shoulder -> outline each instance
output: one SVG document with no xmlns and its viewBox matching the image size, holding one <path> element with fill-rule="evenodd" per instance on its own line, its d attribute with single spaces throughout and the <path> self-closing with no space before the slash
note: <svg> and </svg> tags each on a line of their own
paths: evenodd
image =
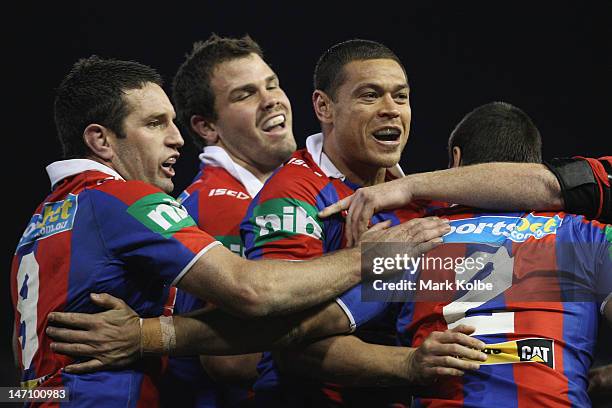
<svg viewBox="0 0 612 408">
<path fill-rule="evenodd" d="M 149 196 L 154 195 L 157 197 L 171 197 L 160 189 L 150 184 L 136 180 L 127 180 L 107 179 L 99 182 L 97 185 L 90 188 L 91 191 L 99 191 L 112 196 L 123 202 L 127 205 L 131 205 L 139 200 Z"/>
<path fill-rule="evenodd" d="M 317 197 L 322 190 L 329 184 L 329 179 L 316 164 L 308 152 L 304 149 L 295 152 L 287 162 L 280 168 L 268 179 L 258 197 L 260 202 L 280 198 L 294 198 L 300 200 L 305 200 L 314 204 L 313 200 Z"/>
</svg>

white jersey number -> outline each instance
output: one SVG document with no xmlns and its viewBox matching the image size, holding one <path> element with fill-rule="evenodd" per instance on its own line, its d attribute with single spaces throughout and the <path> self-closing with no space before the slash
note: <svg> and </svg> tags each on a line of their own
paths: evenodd
<svg viewBox="0 0 612 408">
<path fill-rule="evenodd" d="M 21 257 L 21 261 L 17 275 L 17 284 L 18 296 L 17 309 L 21 316 L 19 333 L 19 343 L 22 350 L 22 362 L 24 370 L 30 368 L 31 363 L 34 356 L 39 347 L 37 333 L 37 308 L 39 293 L 39 266 L 35 258 L 34 253 L 30 253 Z"/>
<path fill-rule="evenodd" d="M 494 312 L 489 315 L 466 316 L 469 310 L 478 307 L 492 299 L 511 287 L 512 283 L 514 263 L 514 258 L 509 255 L 506 247 L 502 246 L 494 253 L 476 252 L 469 257 L 483 260 L 485 265 L 492 263 L 493 271 L 481 281 L 485 283 L 492 283 L 493 287 L 492 291 L 481 290 L 469 291 L 458 299 L 443 307 L 443 314 L 450 330 L 462 323 L 476 327 L 476 332 L 471 335 L 478 335 L 514 332 L 514 312 Z M 457 279 L 470 281 L 480 270 L 468 270 L 461 275 L 457 274 Z"/>
</svg>

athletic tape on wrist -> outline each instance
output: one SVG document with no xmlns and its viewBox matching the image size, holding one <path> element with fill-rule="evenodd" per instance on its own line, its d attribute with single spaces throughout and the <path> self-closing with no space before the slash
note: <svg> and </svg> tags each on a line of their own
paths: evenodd
<svg viewBox="0 0 612 408">
<path fill-rule="evenodd" d="M 139 318 L 139 330 L 140 335 L 139 348 L 139 353 L 140 357 L 142 357 L 144 353 L 143 348 L 144 350 L 143 341 L 143 318 Z"/>
<path fill-rule="evenodd" d="M 160 316 L 159 319 L 160 320 L 161 336 L 163 350 L 165 355 L 169 355 L 175 350 L 176 346 L 176 335 L 172 316 Z"/>
</svg>

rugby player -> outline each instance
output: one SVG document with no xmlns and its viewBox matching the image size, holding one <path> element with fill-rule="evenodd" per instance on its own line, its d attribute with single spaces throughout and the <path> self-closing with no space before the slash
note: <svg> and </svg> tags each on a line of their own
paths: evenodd
<svg viewBox="0 0 612 408">
<path fill-rule="evenodd" d="M 446 244 L 430 252 L 427 257 L 475 259 L 479 257 L 485 259 L 484 265 L 464 274 L 457 268 L 446 270 L 441 267 L 424 268 L 412 278 L 412 282 L 452 280 L 479 281 L 493 284 L 493 290 L 466 290 L 456 287 L 441 300 L 438 293 L 424 290 L 417 294 L 405 291 L 405 298 L 412 300 L 403 304 L 397 320 L 398 340 L 405 346 L 415 347 L 433 331 L 445 330 L 459 324 L 470 324 L 477 328 L 474 337 L 486 342 L 488 358 L 477 371 L 467 372 L 460 378 L 441 378 L 427 388 L 418 390 L 415 405 L 436 407 L 457 406 L 489 407 L 540 406 L 544 407 L 591 406 L 588 394 L 588 371 L 591 363 L 600 313 L 612 324 L 612 285 L 611 226 L 566 213 L 490 213 L 458 206 L 437 211 L 451 220 L 452 231 L 444 237 Z M 504 103 L 491 103 L 475 109 L 460 122 L 449 138 L 450 165 L 454 167 L 496 160 L 537 163 L 541 161 L 541 145 L 540 134 L 527 115 L 519 109 Z M 373 346 L 351 336 L 341 336 L 310 345 L 300 353 L 292 352 L 283 355 L 284 367 L 299 374 L 352 384 L 373 384 L 402 385 L 386 366 L 393 363 L 391 352 L 383 353 Z M 364 303 L 347 297 L 345 304 L 357 321 L 370 318 L 381 303 Z M 595 371 L 592 375 L 602 382 L 610 366 Z M 395 403 L 409 405 L 412 399 L 407 395 Z"/>
<path fill-rule="evenodd" d="M 174 168 L 183 140 L 174 123 L 174 109 L 161 87 L 161 78 L 153 69 L 135 62 L 103 59 L 93 56 L 77 62 L 58 88 L 55 103 L 55 120 L 65 159 L 47 166 L 53 191 L 37 208 L 16 249 L 11 269 L 11 292 L 15 313 L 14 349 L 22 370 L 22 387 L 62 385 L 70 389 L 71 401 L 80 406 L 105 404 L 120 407 L 134 401 L 151 407 L 157 403 L 157 390 L 153 382 L 159 373 L 160 360 L 143 360 L 124 370 L 99 372 L 78 376 L 64 369 L 73 360 L 56 353 L 45 331 L 49 312 L 56 311 L 94 312 L 100 309 L 89 295 L 93 292 L 108 292 L 120 297 L 142 316 L 161 316 L 170 285 L 175 285 L 236 315 L 254 317 L 294 313 L 334 298 L 361 280 L 359 248 L 339 252 L 324 259 L 301 263 L 277 261 L 252 262 L 235 255 L 212 237 L 199 229 L 183 207 L 167 194 L 173 190 Z M 256 331 L 243 324 L 241 333 L 228 337 L 223 332 L 213 331 L 221 342 L 204 342 L 203 349 L 246 352 L 269 347 L 275 340 L 290 338 L 295 327 L 293 321 L 279 319 L 282 327 L 274 332 L 258 321 L 252 321 Z M 373 231 L 372 240 L 412 239 L 415 253 L 436 245 L 436 239 L 448 229 L 448 224 L 434 218 L 411 225 Z M 173 349 L 182 339 L 175 333 L 171 315 L 143 322 L 142 333 L 154 333 L 151 349 Z M 144 350 L 148 337 L 140 336 L 138 316 L 122 321 L 122 328 L 135 328 Z M 124 355 L 128 362 L 138 355 L 139 346 Z M 245 334 L 249 334 L 247 343 L 240 341 Z"/>
</svg>

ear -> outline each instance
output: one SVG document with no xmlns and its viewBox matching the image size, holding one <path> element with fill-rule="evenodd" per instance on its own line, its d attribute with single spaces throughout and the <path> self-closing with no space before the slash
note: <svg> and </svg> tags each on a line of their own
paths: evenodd
<svg viewBox="0 0 612 408">
<path fill-rule="evenodd" d="M 333 108 L 334 110 L 333 102 L 329 96 L 324 92 L 320 90 L 316 90 L 313 92 L 312 99 L 313 107 L 316 115 L 319 121 L 324 124 L 328 124 L 333 122 Z"/>
<path fill-rule="evenodd" d="M 89 124 L 85 129 L 83 135 L 83 139 L 93 155 L 105 161 L 109 161 L 113 158 L 114 152 L 109 140 L 108 139 L 111 131 L 102 125 L 96 124 Z"/>
<path fill-rule="evenodd" d="M 205 146 L 214 145 L 219 141 L 219 136 L 216 125 L 212 122 L 207 120 L 201 115 L 192 115 L 190 122 L 191 129 L 203 139 Z"/>
<path fill-rule="evenodd" d="M 452 150 L 452 154 L 453 160 L 450 166 L 451 168 L 455 168 L 460 166 L 461 164 L 461 151 L 460 147 L 456 146 L 454 146 Z"/>
</svg>

